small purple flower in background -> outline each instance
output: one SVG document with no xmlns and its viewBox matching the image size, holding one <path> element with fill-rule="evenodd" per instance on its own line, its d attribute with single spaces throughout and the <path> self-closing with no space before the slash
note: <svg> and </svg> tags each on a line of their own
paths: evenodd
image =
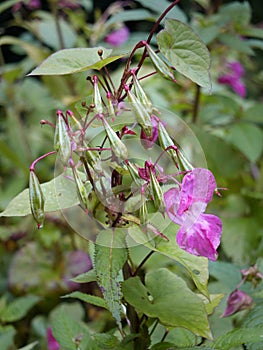
<svg viewBox="0 0 263 350">
<path fill-rule="evenodd" d="M 152 147 L 157 139 L 158 137 L 158 127 L 159 121 L 157 117 L 153 115 L 151 116 L 152 132 L 151 136 L 147 136 L 143 129 L 141 129 L 141 142 L 144 147 L 145 148 L 147 149 Z"/>
<path fill-rule="evenodd" d="M 253 303 L 253 299 L 247 294 L 244 292 L 240 290 L 236 289 L 229 296 L 227 302 L 227 306 L 225 310 L 223 315 L 220 317 L 227 317 L 245 309 L 250 309 Z"/>
<path fill-rule="evenodd" d="M 71 281 L 71 279 L 79 274 L 89 271 L 92 267 L 92 264 L 91 259 L 89 255 L 83 251 L 79 250 L 67 254 L 67 255 L 65 259 L 65 269 L 64 273 L 63 280 L 69 290 L 71 291 L 75 290 L 79 288 L 79 284 L 75 282 Z"/>
<path fill-rule="evenodd" d="M 23 4 L 28 10 L 35 10 L 41 8 L 41 1 L 39 0 L 29 0 L 28 2 L 26 1 L 21 1 L 16 4 L 12 7 L 12 12 L 15 12 L 21 9 Z"/>
<path fill-rule="evenodd" d="M 222 222 L 217 216 L 210 214 L 204 214 L 207 205 L 211 200 L 216 187 L 216 182 L 213 175 L 209 170 L 201 168 L 196 168 L 185 175 L 180 188 L 172 188 L 163 194 L 166 207 L 166 211 L 169 218 L 174 222 L 180 226 L 176 239 L 179 247 L 194 255 L 200 256 L 204 256 L 211 260 L 215 261 L 218 254 L 216 250 L 219 247 L 222 230 Z"/>
<path fill-rule="evenodd" d="M 112 32 L 106 36 L 105 41 L 109 44 L 115 47 L 119 47 L 120 46 L 127 41 L 130 35 L 130 31 L 129 30 L 126 26 L 122 26 L 121 28 L 116 30 Z"/>
<path fill-rule="evenodd" d="M 227 65 L 227 69 L 228 73 L 219 77 L 217 81 L 221 84 L 224 84 L 230 86 L 236 94 L 237 93 L 240 97 L 244 98 L 246 94 L 246 87 L 242 80 L 241 79 L 244 73 L 244 71 L 243 66 L 237 61 L 233 61 L 235 62 L 229 62 Z"/>
<path fill-rule="evenodd" d="M 48 350 L 59 350 L 60 348 L 60 346 L 56 339 L 54 337 L 52 332 L 52 328 L 50 327 L 48 327 L 47 331 L 46 335 L 47 333 L 47 342 Z"/>
</svg>

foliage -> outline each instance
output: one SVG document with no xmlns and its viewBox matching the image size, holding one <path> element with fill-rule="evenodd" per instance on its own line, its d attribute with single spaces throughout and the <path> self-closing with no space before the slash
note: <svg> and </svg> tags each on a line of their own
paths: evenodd
<svg viewBox="0 0 263 350">
<path fill-rule="evenodd" d="M 0 5 L 0 12 L 6 24 L 0 42 L 2 52 L 0 100 L 2 118 L 0 143 L 2 171 L 0 245 L 0 342 L 2 350 L 57 349 L 244 349 L 262 349 L 262 289 L 263 266 L 262 215 L 263 140 L 262 133 L 262 69 L 261 65 L 263 29 L 253 23 L 253 9 L 249 3 L 233 1 L 217 6 L 211 1 L 170 2 L 166 0 L 122 2 L 113 3 L 103 12 L 92 8 L 91 1 L 48 1 L 42 9 L 40 1 L 6 1 Z M 202 205 L 195 220 L 211 234 L 210 220 L 222 220 L 223 228 L 220 248 L 216 242 L 219 236 L 208 241 L 219 254 L 217 261 L 209 261 L 209 250 L 195 244 L 193 249 L 179 241 L 177 234 L 185 229 L 195 212 L 196 201 Z M 129 39 L 111 40 L 111 35 L 124 28 Z M 168 216 L 165 192 L 176 195 Z M 214 191 L 221 196 L 210 203 Z M 36 231 L 31 212 L 36 221 L 41 230 Z M 20 35 L 13 35 L 10 29 L 16 28 Z M 207 204 L 210 214 L 204 214 Z M 28 171 L 31 177 L 28 190 Z M 202 174 L 203 182 L 195 175 Z"/>
</svg>

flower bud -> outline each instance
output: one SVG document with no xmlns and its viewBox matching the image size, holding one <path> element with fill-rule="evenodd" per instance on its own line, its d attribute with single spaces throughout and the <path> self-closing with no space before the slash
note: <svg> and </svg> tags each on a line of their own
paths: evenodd
<svg viewBox="0 0 263 350">
<path fill-rule="evenodd" d="M 62 112 L 58 111 L 57 117 L 57 121 L 55 130 L 54 141 L 54 149 L 59 153 L 61 161 L 66 166 L 71 155 L 71 140 L 69 134 L 69 128 L 64 119 Z"/>
<path fill-rule="evenodd" d="M 236 289 L 229 296 L 227 302 L 227 306 L 222 317 L 227 317 L 245 309 L 250 309 L 253 303 L 253 299 L 246 293 L 240 290 Z"/>
<path fill-rule="evenodd" d="M 120 139 L 117 135 L 115 131 L 112 129 L 108 123 L 105 118 L 102 118 L 103 125 L 108 138 L 112 148 L 112 150 L 115 156 L 124 160 L 128 158 L 128 151 L 125 145 Z"/>
<path fill-rule="evenodd" d="M 43 226 L 44 219 L 45 215 L 44 210 L 44 205 L 45 201 L 43 193 L 38 179 L 34 171 L 32 170 L 30 171 L 29 184 L 29 194 L 30 206 L 32 214 L 37 224 L 38 229 L 42 228 Z"/>
<path fill-rule="evenodd" d="M 163 76 L 163 77 L 173 81 L 176 82 L 176 80 L 174 74 L 174 69 L 171 68 L 165 61 L 160 58 L 149 45 L 145 42 L 145 46 L 148 54 L 151 60 L 157 71 L 159 71 Z"/>
<path fill-rule="evenodd" d="M 125 90 L 127 93 L 128 99 L 130 103 L 132 103 L 134 110 L 137 122 L 142 128 L 147 136 L 150 137 L 152 133 L 152 129 L 151 116 L 149 112 L 147 110 L 144 104 L 142 104 L 130 90 L 128 86 L 126 85 L 124 86 Z"/>
<path fill-rule="evenodd" d="M 93 78 L 93 102 L 95 107 L 94 109 L 95 113 L 100 114 L 104 113 L 103 112 L 102 100 L 99 89 L 98 84 L 98 77 L 95 75 Z"/>
</svg>

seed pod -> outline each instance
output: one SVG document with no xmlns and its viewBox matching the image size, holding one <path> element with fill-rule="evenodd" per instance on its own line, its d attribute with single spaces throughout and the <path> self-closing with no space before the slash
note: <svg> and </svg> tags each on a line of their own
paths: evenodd
<svg viewBox="0 0 263 350">
<path fill-rule="evenodd" d="M 163 60 L 158 56 L 150 46 L 145 42 L 145 46 L 151 60 L 157 71 L 159 71 L 161 75 L 165 78 L 173 81 L 176 82 L 176 80 L 174 74 L 174 70 Z"/>
<path fill-rule="evenodd" d="M 89 194 L 84 184 L 81 179 L 79 174 L 75 166 L 76 165 L 71 164 L 73 174 L 77 190 L 77 194 L 80 201 L 80 206 L 85 210 L 87 210 L 89 207 L 89 200 L 88 198 Z"/>
<path fill-rule="evenodd" d="M 95 113 L 100 114 L 104 113 L 103 112 L 102 100 L 99 89 L 98 84 L 98 78 L 95 74 L 95 76 L 93 76 L 93 102 L 95 107 L 94 109 Z"/>
<path fill-rule="evenodd" d="M 153 197 L 154 207 L 162 213 L 166 212 L 165 211 L 165 207 L 162 190 L 160 185 L 152 171 L 150 167 L 149 169 L 150 173 L 150 184 L 151 192 Z"/>
<path fill-rule="evenodd" d="M 151 114 L 153 109 L 152 103 L 151 102 L 144 91 L 136 75 L 134 73 L 133 76 L 133 83 L 135 95 L 140 102 L 144 105 L 147 111 Z"/>
<path fill-rule="evenodd" d="M 103 125 L 108 138 L 113 152 L 116 157 L 124 160 L 128 158 L 128 151 L 125 145 L 120 139 L 117 135 L 115 131 L 112 129 L 108 123 L 105 118 L 102 118 Z"/>
<path fill-rule="evenodd" d="M 140 207 L 139 212 L 140 223 L 143 225 L 145 225 L 147 223 L 148 219 L 148 211 L 146 201 L 144 197 L 143 199 L 143 193 L 142 195 L 142 203 Z"/>
<path fill-rule="evenodd" d="M 112 101 L 112 96 L 110 92 L 107 92 L 106 96 L 107 98 L 107 106 L 109 115 L 113 120 L 115 117 L 115 112 L 114 107 Z"/>
<path fill-rule="evenodd" d="M 55 150 L 59 153 L 60 158 L 63 164 L 66 166 L 71 155 L 71 140 L 69 134 L 69 128 L 65 121 L 65 120 L 62 113 L 58 112 L 55 132 L 54 139 L 54 146 Z"/>
<path fill-rule="evenodd" d="M 42 228 L 43 226 L 44 219 L 45 215 L 44 210 L 44 205 L 45 201 L 43 193 L 38 179 L 34 171 L 32 170 L 30 171 L 29 184 L 29 194 L 30 206 L 32 214 L 37 224 L 38 229 Z"/>
<path fill-rule="evenodd" d="M 143 186 L 144 181 L 139 177 L 138 172 L 138 171 L 133 164 L 128 161 L 126 161 L 126 163 L 129 173 L 131 177 L 131 178 L 138 188 L 141 188 L 142 184 Z"/>
<path fill-rule="evenodd" d="M 169 135 L 162 122 L 159 122 L 158 128 L 158 132 L 159 142 L 162 149 L 165 150 L 170 147 L 173 146 L 175 146 L 173 141 Z M 178 166 L 178 162 L 177 164 L 178 159 L 177 154 L 175 149 L 171 148 L 167 150 L 167 153 L 170 155 L 174 162 L 176 166 L 177 168 Z"/>
<path fill-rule="evenodd" d="M 188 160 L 184 154 L 178 149 L 178 159 L 181 172 L 182 171 L 186 171 L 193 170 L 194 168 L 194 167 Z"/>
<path fill-rule="evenodd" d="M 127 84 L 124 88 L 127 93 L 128 99 L 134 109 L 135 114 L 137 122 L 141 126 L 144 131 L 146 135 L 150 137 L 152 134 L 152 130 L 151 115 L 147 110 L 144 104 L 142 104 L 130 90 Z"/>
</svg>

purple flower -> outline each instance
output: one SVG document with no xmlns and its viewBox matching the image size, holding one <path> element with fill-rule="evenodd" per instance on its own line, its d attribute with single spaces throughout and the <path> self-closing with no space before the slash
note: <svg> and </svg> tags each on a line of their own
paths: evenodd
<svg viewBox="0 0 263 350">
<path fill-rule="evenodd" d="M 120 27 L 122 28 L 116 30 L 112 32 L 108 35 L 106 36 L 105 41 L 109 44 L 115 47 L 121 46 L 121 45 L 127 41 L 130 35 L 129 29 L 125 26 Z"/>
<path fill-rule="evenodd" d="M 213 175 L 209 170 L 201 168 L 196 168 L 185 175 L 180 188 L 172 188 L 164 194 L 164 199 L 166 207 L 166 211 L 169 218 L 174 222 L 180 226 L 176 239 L 179 247 L 194 255 L 200 256 L 204 256 L 211 260 L 216 260 L 218 254 L 216 250 L 220 243 L 222 228 L 222 222 L 217 216 L 210 214 L 204 214 L 207 205 L 211 200 L 216 187 L 215 179 Z"/>
<path fill-rule="evenodd" d="M 148 137 L 142 128 L 141 131 L 141 142 L 144 147 L 145 148 L 147 149 L 152 147 L 157 139 L 158 137 L 158 127 L 159 121 L 157 117 L 153 115 L 151 116 L 152 130 L 152 134 L 149 136 Z"/>
<path fill-rule="evenodd" d="M 237 61 L 233 61 L 235 62 L 228 62 L 227 67 L 228 73 L 219 77 L 217 81 L 221 84 L 224 84 L 230 86 L 233 90 L 235 92 L 240 96 L 244 98 L 246 94 L 246 89 L 245 85 L 242 81 L 241 79 L 244 73 L 244 71 L 243 66 Z"/>
<path fill-rule="evenodd" d="M 27 9 L 32 10 L 38 9 L 41 8 L 41 1 L 39 0 L 29 0 L 28 2 L 24 1 L 21 1 L 16 4 L 12 7 L 12 11 L 15 12 L 21 9 L 22 5 L 24 5 Z"/>
<path fill-rule="evenodd" d="M 89 271 L 92 267 L 92 264 L 91 259 L 89 255 L 83 251 L 79 250 L 66 254 L 65 265 L 65 269 L 63 279 L 68 289 L 72 291 L 78 289 L 79 285 L 78 283 L 71 281 L 71 279 L 79 274 Z"/>
<path fill-rule="evenodd" d="M 47 342 L 48 350 L 59 350 L 60 348 L 60 346 L 56 339 L 54 337 L 52 332 L 52 328 L 50 327 L 48 327 L 46 335 L 47 335 Z"/>
<path fill-rule="evenodd" d="M 227 302 L 227 306 L 222 317 L 227 317 L 236 313 L 241 310 L 248 309 L 252 306 L 253 302 L 253 300 L 249 295 L 244 292 L 240 290 L 236 289 L 229 296 Z"/>
</svg>

